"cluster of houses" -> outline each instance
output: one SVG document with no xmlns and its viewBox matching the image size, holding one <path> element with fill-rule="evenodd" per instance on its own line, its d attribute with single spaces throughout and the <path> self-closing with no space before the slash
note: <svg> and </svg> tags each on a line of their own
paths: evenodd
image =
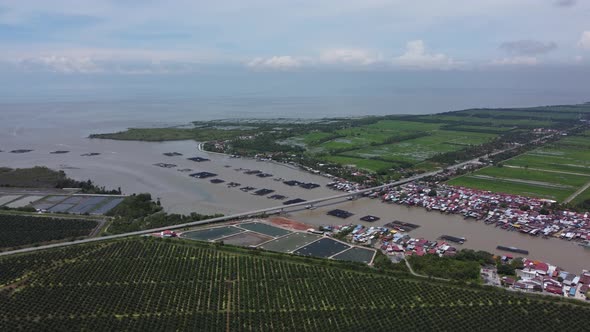
<svg viewBox="0 0 590 332">
<path fill-rule="evenodd" d="M 433 241 L 421 238 L 414 238 L 396 227 L 368 227 L 361 225 L 339 225 L 337 226 L 324 226 L 319 229 L 330 234 L 337 234 L 343 232 L 349 234 L 349 240 L 355 244 L 366 245 L 380 248 L 383 253 L 398 261 L 407 256 L 423 256 L 427 254 L 436 255 L 440 257 L 451 257 L 457 254 L 459 249 L 449 242 L 441 240 Z M 584 300 L 590 300 L 590 271 L 584 270 L 579 276 L 544 262 L 523 258 L 523 268 L 516 271 L 517 277 L 506 276 L 501 278 L 502 286 L 521 291 L 542 292 Z M 509 255 L 500 257 L 504 264 L 509 264 L 514 258 Z"/>
<path fill-rule="evenodd" d="M 435 188 L 425 184 L 411 183 L 386 192 L 382 197 L 383 201 L 412 206 L 422 207 L 429 210 L 462 215 L 466 218 L 474 218 L 507 230 L 523 232 L 532 236 L 555 237 L 571 240 L 585 241 L 590 240 L 590 213 L 579 213 L 571 211 L 556 210 L 551 208 L 554 201 L 520 196 L 438 184 Z"/>
<path fill-rule="evenodd" d="M 494 226 L 511 231 L 516 231 L 533 236 L 540 236 L 547 238 L 551 236 L 568 240 L 578 240 L 582 246 L 590 246 L 590 212 L 578 213 L 573 211 L 559 210 L 551 208 L 555 201 L 544 199 L 521 196 L 439 184 L 434 187 L 428 184 L 423 184 L 414 182 L 393 189 L 387 192 L 366 192 L 362 195 L 372 198 L 381 197 L 384 202 L 395 203 L 410 206 L 423 207 L 430 211 L 436 211 L 449 214 L 459 214 L 467 218 L 473 218 Z M 355 182 L 345 181 L 335 181 L 328 184 L 331 189 L 353 193 L 364 188 Z"/>
<path fill-rule="evenodd" d="M 362 225 L 341 225 L 339 226 L 325 226 L 320 229 L 324 231 L 329 231 L 335 234 L 342 232 L 350 232 L 350 241 L 356 244 L 379 247 L 385 254 L 393 255 L 402 253 L 408 256 L 413 255 L 422 256 L 426 254 L 435 254 L 441 256 L 454 256 L 457 252 L 457 248 L 444 241 L 431 241 L 421 238 L 413 238 L 409 235 L 400 227 L 366 227 Z"/>
<path fill-rule="evenodd" d="M 327 184 L 327 188 L 328 187 L 335 190 L 349 192 L 349 193 L 353 193 L 363 188 L 357 183 L 349 181 L 343 180 L 339 180 L 341 181 L 334 181 Z"/>
<path fill-rule="evenodd" d="M 523 259 L 523 270 L 517 270 L 517 278 L 507 277 L 503 277 L 501 281 L 504 286 L 517 290 L 535 292 L 541 292 L 580 299 L 590 299 L 590 272 L 584 269 L 581 275 L 576 275 L 544 262 L 527 259 Z"/>
<path fill-rule="evenodd" d="M 383 241 L 380 247 L 383 252 L 389 254 L 402 253 L 406 256 L 410 256 L 414 255 L 418 256 L 422 256 L 426 254 L 431 254 L 441 256 L 454 256 L 457 252 L 457 248 L 450 244 L 444 241 L 432 241 L 421 238 L 413 238 L 401 234 L 393 237 L 390 241 Z"/>
</svg>

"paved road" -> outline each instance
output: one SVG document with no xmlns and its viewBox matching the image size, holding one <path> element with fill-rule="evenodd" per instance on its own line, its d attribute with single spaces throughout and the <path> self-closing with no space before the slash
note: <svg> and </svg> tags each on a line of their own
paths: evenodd
<svg viewBox="0 0 590 332">
<path fill-rule="evenodd" d="M 85 243 L 104 241 L 121 238 L 148 234 L 160 232 L 166 230 L 171 230 L 197 226 L 245 218 L 249 218 L 266 213 L 271 214 L 306 205 L 319 203 L 332 200 L 346 198 L 352 195 L 350 192 L 299 203 L 278 206 L 241 213 L 220 217 L 170 226 L 121 234 L 106 236 L 53 244 L 10 251 L 0 253 L 0 256 L 12 255 L 13 254 L 30 252 L 42 250 Z M 367 192 L 394 187 L 439 173 L 439 171 L 422 174 L 391 183 L 361 190 L 354 193 L 358 195 Z"/>
<path fill-rule="evenodd" d="M 430 278 L 435 280 L 446 281 L 450 281 L 450 279 L 448 279 L 437 277 L 430 276 L 419 274 L 414 271 L 404 254 L 403 259 L 411 274 L 414 276 L 422 278 Z"/>
<path fill-rule="evenodd" d="M 590 182 L 587 183 L 563 201 L 563 203 L 568 203 L 574 199 L 578 196 L 583 192 L 589 188 L 590 188 Z"/>
<path fill-rule="evenodd" d="M 121 234 L 77 240 L 69 242 L 58 243 L 36 247 L 26 248 L 17 250 L 2 252 L 0 256 L 5 256 L 14 254 L 30 252 L 54 248 L 94 242 L 98 242 L 127 237 L 143 235 L 160 232 L 166 230 L 171 230 L 222 222 L 244 218 L 250 218 L 262 214 L 270 214 L 279 213 L 288 209 L 339 199 L 346 198 L 354 194 L 348 193 L 344 193 L 336 195 L 288 205 L 284 205 L 236 214 L 204 220 L 164 227 Z M 443 170 L 439 170 L 421 174 L 394 182 L 361 190 L 354 193 L 355 196 L 367 192 L 391 188 L 398 186 L 443 172 Z M 456 169 L 477 161 L 486 155 L 479 157 L 447 167 L 447 169 Z M 494 155 L 514 149 L 518 147 L 513 147 L 495 152 L 489 155 Z M 530 142 L 536 142 L 551 136 L 549 135 Z"/>
<path fill-rule="evenodd" d="M 504 165 L 504 167 L 510 168 L 514 168 L 528 170 L 540 171 L 545 172 L 561 174 L 566 174 L 579 176 L 590 177 L 590 174 L 572 172 L 564 171 L 551 170 L 538 168 L 509 165 Z"/>
</svg>

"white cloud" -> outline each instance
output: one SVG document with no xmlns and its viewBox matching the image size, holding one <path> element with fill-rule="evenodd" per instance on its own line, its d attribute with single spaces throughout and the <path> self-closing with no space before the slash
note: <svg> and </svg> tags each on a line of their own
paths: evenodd
<svg viewBox="0 0 590 332">
<path fill-rule="evenodd" d="M 514 41 L 505 42 L 500 45 L 500 49 L 514 55 L 531 56 L 539 54 L 544 54 L 552 51 L 558 48 L 556 42 L 545 42 L 534 40 L 518 40 Z"/>
<path fill-rule="evenodd" d="M 289 70 L 299 68 L 302 64 L 302 60 L 299 59 L 292 56 L 272 56 L 274 57 L 266 58 L 258 57 L 248 62 L 246 65 L 251 68 L 258 69 L 286 70 Z"/>
<path fill-rule="evenodd" d="M 579 48 L 586 49 L 590 49 L 590 31 L 584 31 L 577 45 Z"/>
<path fill-rule="evenodd" d="M 118 59 L 108 59 L 97 57 L 80 57 L 64 55 L 43 56 L 29 57 L 24 57 L 12 62 L 3 62 L 10 63 L 25 71 L 36 72 L 49 72 L 65 74 L 95 74 L 100 73 L 123 74 L 166 74 L 196 72 L 200 70 L 201 64 L 193 62 L 172 61 L 148 60 L 128 59 L 130 60 Z"/>
<path fill-rule="evenodd" d="M 524 65 L 528 66 L 537 65 L 539 62 L 537 58 L 536 57 L 528 56 L 519 56 L 515 57 L 505 58 L 493 60 L 491 63 L 493 65 L 499 65 L 516 66 L 520 66 Z"/>
<path fill-rule="evenodd" d="M 393 64 L 404 68 L 417 69 L 450 69 L 458 66 L 459 64 L 446 55 L 441 53 L 431 54 L 427 53 L 426 46 L 422 40 L 416 40 L 406 43 L 406 52 L 400 56 L 393 58 Z"/>
<path fill-rule="evenodd" d="M 234 63 L 239 60 L 208 50 L 169 50 L 109 48 L 72 48 L 68 46 L 54 47 L 49 48 L 44 45 L 35 45 L 9 48 L 3 45 L 0 48 L 0 62 L 28 71 L 46 71 L 60 73 L 109 73 L 132 74 L 157 73 L 182 73 L 199 71 L 205 64 Z"/>
<path fill-rule="evenodd" d="M 103 71 L 101 67 L 91 59 L 87 57 L 76 57 L 58 56 L 52 55 L 54 56 L 45 56 L 34 58 L 30 58 L 22 59 L 19 63 L 24 69 L 31 70 L 41 70 L 62 73 L 98 73 Z"/>
<path fill-rule="evenodd" d="M 444 54 L 438 53 L 434 54 L 428 53 L 422 40 L 416 40 L 407 43 L 405 53 L 400 56 L 392 58 L 386 57 L 380 53 L 371 50 L 355 48 L 347 48 L 327 49 L 320 52 L 317 56 L 309 57 L 275 56 L 267 58 L 262 57 L 258 57 L 246 63 L 247 67 L 256 69 L 289 70 L 305 67 L 336 66 L 360 67 L 369 69 L 374 68 L 378 68 L 382 69 L 387 67 L 396 68 L 424 70 L 439 69 L 445 70 L 459 67 L 462 63 L 456 62 L 451 58 Z"/>
<path fill-rule="evenodd" d="M 578 63 L 581 63 L 584 59 L 584 57 L 580 55 L 578 55 L 574 57 L 574 61 Z"/>
<path fill-rule="evenodd" d="M 362 65 L 364 66 L 374 64 L 382 60 L 382 56 L 377 53 L 362 49 L 331 49 L 322 51 L 319 58 L 320 62 L 326 64 L 335 64 L 358 65 Z"/>
</svg>

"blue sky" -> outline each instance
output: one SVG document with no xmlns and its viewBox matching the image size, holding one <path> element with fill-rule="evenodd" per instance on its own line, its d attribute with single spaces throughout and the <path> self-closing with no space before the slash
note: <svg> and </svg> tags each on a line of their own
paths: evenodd
<svg viewBox="0 0 590 332">
<path fill-rule="evenodd" d="M 0 0 L 0 71 L 31 71 L 93 74 L 104 73 L 139 74 L 181 72 L 198 72 L 207 68 L 228 68 L 257 71 L 356 70 L 362 71 L 389 70 L 502 70 L 506 68 L 535 67 L 539 68 L 560 66 L 589 68 L 590 64 L 590 1 L 584 0 L 316 0 L 227 0 L 210 1 L 188 0 Z"/>
</svg>

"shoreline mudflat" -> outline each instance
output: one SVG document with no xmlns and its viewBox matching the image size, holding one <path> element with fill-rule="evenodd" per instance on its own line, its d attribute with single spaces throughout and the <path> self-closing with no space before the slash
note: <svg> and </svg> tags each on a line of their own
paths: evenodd
<svg viewBox="0 0 590 332">
<path fill-rule="evenodd" d="M 39 129 L 26 131 L 15 136 L 1 131 L 2 150 L 9 151 L 24 146 L 35 150 L 25 154 L 0 153 L 1 166 L 22 168 L 40 165 L 63 170 L 70 176 L 78 180 L 90 179 L 94 182 L 108 188 L 121 187 L 124 193 L 150 192 L 154 198 L 159 198 L 168 212 L 183 213 L 197 212 L 207 214 L 216 213 L 231 214 L 282 205 L 279 201 L 228 187 L 229 182 L 239 183 L 243 186 L 274 190 L 273 194 L 284 195 L 291 199 L 311 199 L 334 195 L 334 191 L 324 187 L 330 180 L 321 176 L 315 175 L 284 165 L 198 151 L 198 141 L 177 141 L 160 143 L 87 139 L 75 131 Z M 570 242 L 554 239 L 545 240 L 502 230 L 474 221 L 466 221 L 459 216 L 446 215 L 421 209 L 382 203 L 377 200 L 362 199 L 291 213 L 290 218 L 314 225 L 352 223 L 378 226 L 396 220 L 422 225 L 410 235 L 434 240 L 444 234 L 466 237 L 467 241 L 462 247 L 489 251 L 498 254 L 504 254 L 496 250 L 497 245 L 513 246 L 529 250 L 531 258 L 541 259 L 563 267 L 573 272 L 590 267 L 586 262 L 590 262 L 590 251 Z M 207 179 L 192 179 L 186 169 L 216 173 L 226 183 L 214 184 Z M 311 190 L 288 186 L 274 178 L 318 183 L 322 186 Z M 346 220 L 328 216 L 326 212 L 336 208 L 350 211 L 356 214 Z M 257 170 L 274 175 L 267 178 L 244 174 L 245 169 Z M 364 223 L 358 219 L 366 215 L 373 215 L 382 219 L 372 223 Z M 176 168 L 165 168 L 154 166 L 157 162 L 175 164 Z M 194 162 L 186 159 L 197 156 L 210 159 L 210 161 Z M 173 151 L 180 152 L 182 156 L 167 157 L 162 154 Z M 57 150 L 70 150 L 69 154 L 49 154 Z M 100 152 L 100 156 L 81 156 L 90 152 Z"/>
<path fill-rule="evenodd" d="M 41 135 L 28 135 L 3 137 L 3 148 L 26 145 L 34 147 L 34 151 L 26 154 L 12 155 L 1 153 L 3 167 L 22 168 L 39 165 L 65 171 L 70 177 L 80 180 L 90 179 L 94 182 L 109 188 L 121 187 L 124 193 L 150 192 L 154 198 L 160 198 L 167 211 L 177 213 L 218 213 L 231 214 L 280 205 L 279 201 L 239 190 L 240 187 L 227 187 L 230 182 L 259 189 L 273 190 L 273 194 L 286 196 L 290 199 L 301 198 L 308 200 L 330 195 L 334 192 L 324 187 L 330 180 L 324 177 L 308 173 L 289 166 L 276 163 L 262 162 L 244 158 L 231 158 L 226 155 L 199 151 L 197 141 L 175 141 L 162 143 L 89 139 L 62 132 L 57 134 L 53 131 L 42 138 Z M 280 181 L 273 181 L 277 178 L 317 183 L 320 187 L 310 190 L 298 187 L 287 186 Z M 222 179 L 223 183 L 211 183 L 209 179 L 196 179 L 188 175 L 198 172 L 210 172 L 216 174 L 215 179 Z M 266 178 L 245 174 L 245 170 L 258 170 L 273 175 Z M 71 152 L 67 154 L 49 154 L 61 147 L 67 147 Z M 193 157 L 201 157 L 211 160 L 199 162 L 188 160 Z M 183 156 L 164 156 L 169 151 L 179 152 Z M 153 165 L 160 163 L 172 164 L 176 167 L 158 167 Z M 89 151 L 98 152 L 99 155 L 85 156 Z"/>
</svg>

